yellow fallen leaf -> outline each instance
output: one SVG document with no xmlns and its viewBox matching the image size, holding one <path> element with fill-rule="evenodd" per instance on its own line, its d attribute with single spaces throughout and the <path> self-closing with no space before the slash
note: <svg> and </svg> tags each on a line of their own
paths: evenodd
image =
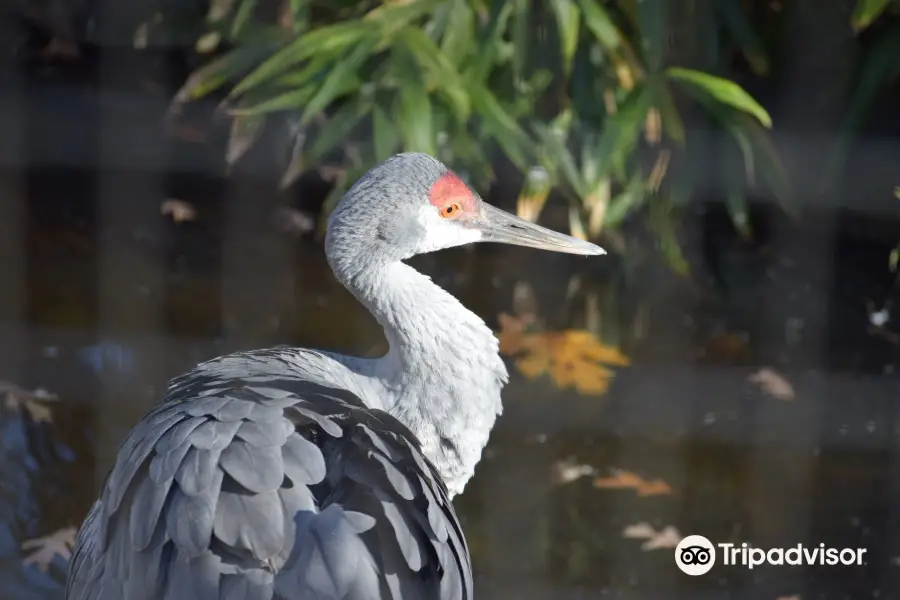
<svg viewBox="0 0 900 600">
<path fill-rule="evenodd" d="M 516 360 L 515 363 L 520 372 L 526 377 L 530 379 L 535 378 L 542 374 L 546 369 L 549 363 L 549 359 L 545 355 L 537 354 L 532 354 Z"/>
<path fill-rule="evenodd" d="M 559 388 L 573 388 L 583 395 L 601 395 L 606 392 L 615 373 L 602 365 L 628 366 L 629 360 L 618 349 L 605 346 L 592 333 L 581 330 L 567 330 L 560 332 L 528 332 L 526 328 L 533 323 L 533 319 L 518 318 L 502 313 L 497 317 L 502 330 L 497 334 L 501 353 L 517 357 L 514 364 L 526 378 L 535 378 L 546 372 Z"/>
</svg>

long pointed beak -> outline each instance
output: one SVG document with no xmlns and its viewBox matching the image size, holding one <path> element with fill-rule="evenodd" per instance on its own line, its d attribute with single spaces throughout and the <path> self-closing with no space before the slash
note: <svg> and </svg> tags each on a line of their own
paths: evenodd
<svg viewBox="0 0 900 600">
<path fill-rule="evenodd" d="M 482 203 L 482 216 L 471 224 L 482 232 L 483 237 L 481 241 L 504 243 L 558 252 L 582 255 L 603 255 L 607 252 L 597 245 L 545 228 L 501 210 L 487 203 Z"/>
</svg>

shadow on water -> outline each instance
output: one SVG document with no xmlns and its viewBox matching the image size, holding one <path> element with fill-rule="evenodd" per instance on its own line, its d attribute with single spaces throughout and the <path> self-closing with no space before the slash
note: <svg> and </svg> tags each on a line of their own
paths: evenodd
<svg viewBox="0 0 900 600">
<path fill-rule="evenodd" d="M 496 328 L 498 312 L 512 310 L 512 289 L 523 280 L 534 288 L 538 310 L 550 329 L 581 328 L 590 320 L 589 298 L 602 297 L 599 331 L 633 358 L 604 397 L 588 397 L 555 388 L 547 377 L 527 382 L 515 369 L 504 395 L 505 411 L 473 480 L 458 502 L 474 558 L 480 598 L 842 597 L 889 596 L 898 591 L 897 484 L 897 347 L 867 333 L 866 300 L 882 301 L 891 286 L 862 267 L 883 261 L 883 249 L 848 241 L 836 266 L 821 260 L 821 238 L 793 231 L 754 249 L 727 240 L 714 248 L 715 263 L 726 266 L 709 278 L 699 249 L 694 279 L 678 279 L 649 259 L 590 262 L 513 248 L 458 249 L 413 261 Z M 60 598 L 66 564 L 57 556 L 45 571 L 24 561 L 22 542 L 80 524 L 126 432 L 161 396 L 166 380 L 201 360 L 237 349 L 287 342 L 370 355 L 384 350 L 379 330 L 348 293 L 332 280 L 318 243 L 274 231 L 268 209 L 234 197 L 198 204 L 198 220 L 174 225 L 157 207 L 112 210 L 119 221 L 96 224 L 97 202 L 71 202 L 72 190 L 86 187 L 77 174 L 57 172 L 32 177 L 56 184 L 33 194 L 27 205 L 25 309 L 23 319 L 0 323 L 0 379 L 60 394 L 49 423 L 2 405 L 0 573 L 4 598 Z M 713 540 L 778 548 L 802 544 L 867 548 L 869 562 L 862 567 L 718 568 L 708 577 L 688 578 L 676 570 L 666 528 L 681 534 L 701 533 Z M 765 365 L 776 370 L 793 385 L 794 399 L 774 400 L 748 378 Z M 663 482 L 657 492 L 598 488 L 595 482 L 619 471 Z M 128 172 L 110 177 L 131 187 Z"/>
</svg>

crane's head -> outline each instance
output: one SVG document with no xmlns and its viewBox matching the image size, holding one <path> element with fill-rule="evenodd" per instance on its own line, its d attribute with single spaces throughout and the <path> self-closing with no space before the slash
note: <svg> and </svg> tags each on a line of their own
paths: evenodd
<svg viewBox="0 0 900 600">
<path fill-rule="evenodd" d="M 338 245 L 363 244 L 370 250 L 375 248 L 390 260 L 403 260 L 414 255 L 476 242 L 498 242 L 579 255 L 600 255 L 606 252 L 596 245 L 547 229 L 503 211 L 487 203 L 455 174 L 434 157 L 420 153 L 406 153 L 393 156 L 368 172 L 349 190 L 331 215 L 326 242 L 327 252 L 333 257 Z"/>
</svg>

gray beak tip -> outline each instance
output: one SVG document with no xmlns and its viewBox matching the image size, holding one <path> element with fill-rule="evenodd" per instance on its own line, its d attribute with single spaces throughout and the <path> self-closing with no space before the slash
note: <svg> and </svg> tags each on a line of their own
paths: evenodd
<svg viewBox="0 0 900 600">
<path fill-rule="evenodd" d="M 595 245 L 591 245 L 593 246 L 587 254 L 588 255 L 596 256 L 599 255 L 606 255 L 607 251 L 601 247 Z"/>
</svg>

